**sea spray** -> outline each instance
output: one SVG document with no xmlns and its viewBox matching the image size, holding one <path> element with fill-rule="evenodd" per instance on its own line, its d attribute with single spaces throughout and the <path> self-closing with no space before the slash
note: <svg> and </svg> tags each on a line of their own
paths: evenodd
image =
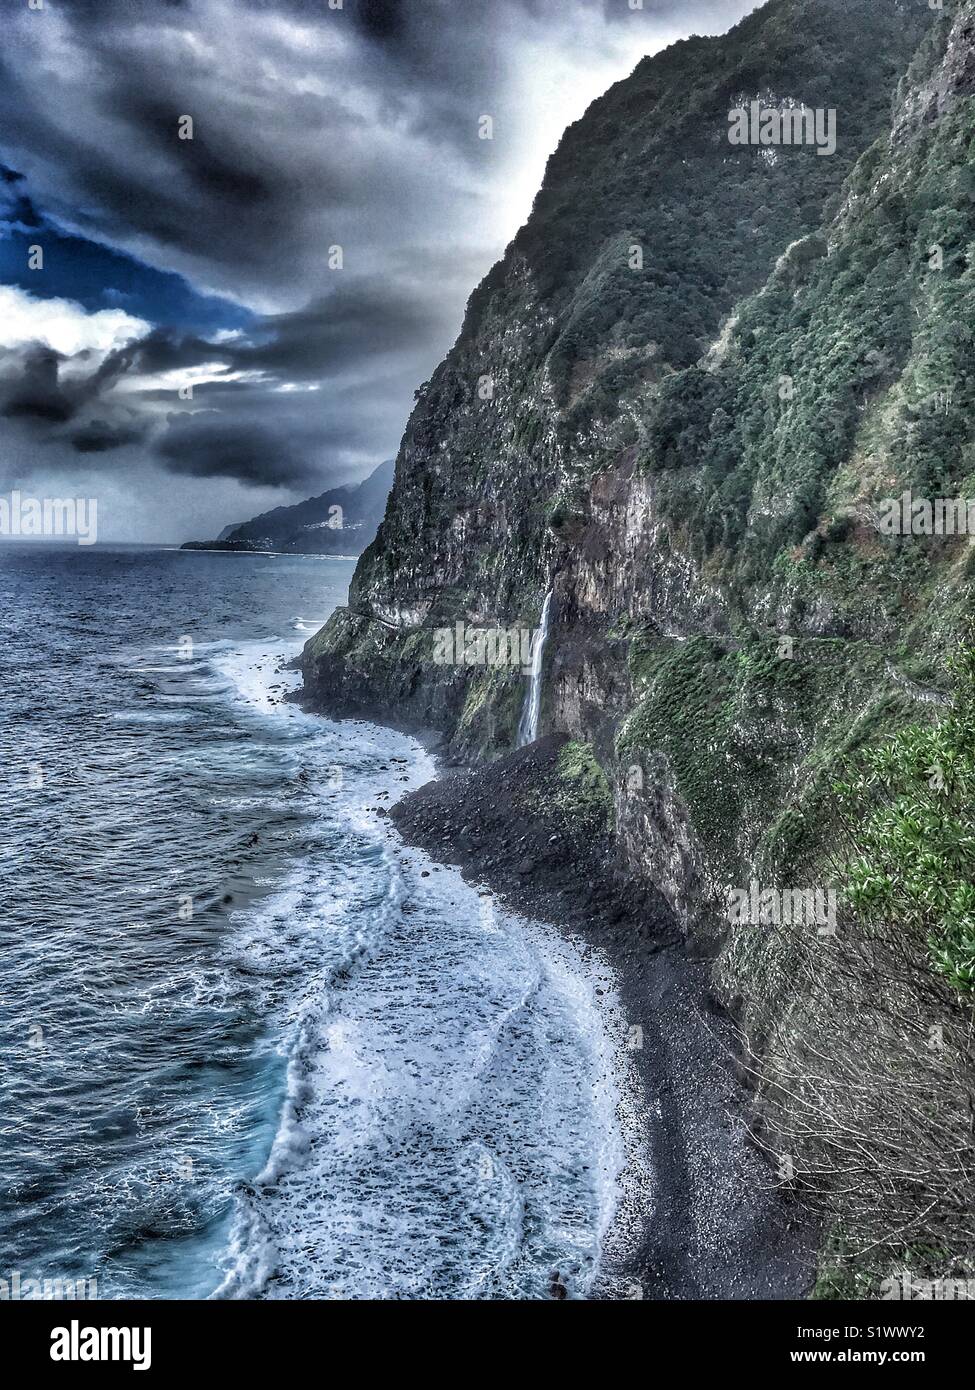
<svg viewBox="0 0 975 1390">
<path fill-rule="evenodd" d="M 237 1193 L 237 1211 L 217 1298 L 538 1298 L 546 1296 L 554 1258 L 573 1297 L 585 1296 L 598 1267 L 602 1243 L 617 1202 L 621 1152 L 612 1062 L 589 972 L 573 947 L 493 904 L 487 913 L 476 889 L 403 842 L 371 809 L 387 781 L 381 770 L 395 752 L 410 759 L 410 782 L 424 782 L 435 770 L 427 755 L 404 736 L 365 725 L 352 729 L 362 766 L 340 789 L 341 816 L 386 862 L 366 901 L 349 901 L 330 930 L 354 922 L 370 946 L 352 956 L 346 971 L 301 978 L 318 1006 L 299 1018 L 288 1052 L 288 1086 L 277 1136 L 262 1172 Z M 251 708 L 286 724 L 315 720 L 287 704 L 269 710 L 253 677 L 239 674 Z M 320 719 L 323 739 L 334 726 Z"/>
</svg>

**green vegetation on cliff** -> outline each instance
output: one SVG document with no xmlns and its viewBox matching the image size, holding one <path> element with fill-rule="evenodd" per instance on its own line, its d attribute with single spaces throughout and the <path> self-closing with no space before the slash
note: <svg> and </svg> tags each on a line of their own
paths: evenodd
<svg viewBox="0 0 975 1390">
<path fill-rule="evenodd" d="M 792 245 L 761 292 L 740 305 L 717 362 L 690 366 L 666 379 L 648 418 L 641 448 L 646 467 L 661 472 L 660 510 L 680 532 L 696 562 L 720 578 L 745 608 L 770 584 L 778 601 L 791 604 L 799 621 L 822 599 L 853 630 L 880 626 L 892 631 L 928 611 L 938 571 L 956 561 L 969 580 L 972 558 L 953 540 L 921 548 L 912 537 L 882 540 L 872 524 L 878 501 L 909 488 L 925 498 L 967 495 L 975 486 L 975 444 L 971 433 L 975 398 L 975 174 L 975 97 L 962 88 L 938 118 L 906 115 L 858 161 L 825 234 Z M 928 45 L 929 72 L 915 72 L 919 80 L 936 77 L 938 47 Z M 864 604 L 863 583 L 871 584 L 869 607 Z"/>
<path fill-rule="evenodd" d="M 601 824 L 612 807 L 618 852 L 628 872 L 658 884 L 697 941 L 714 950 L 714 981 L 741 1026 L 742 1056 L 755 1081 L 757 1134 L 789 1181 L 828 1216 L 843 1268 L 819 1287 L 862 1290 L 894 1260 L 915 1259 L 919 1275 L 975 1260 L 970 1099 L 972 958 L 970 704 L 947 714 L 943 660 L 972 615 L 975 552 L 967 536 L 884 535 L 875 523 L 886 497 L 969 497 L 975 486 L 975 2 L 934 10 L 920 0 L 772 0 L 722 39 L 694 39 L 645 60 L 565 134 L 525 228 L 473 296 L 458 344 L 417 395 L 384 525 L 357 570 L 349 605 L 306 650 L 305 683 L 327 705 L 383 707 L 443 729 L 455 754 L 496 757 L 511 747 L 525 676 L 432 666 L 429 629 L 456 620 L 535 624 L 544 592 L 553 590 L 540 728 L 570 735 L 558 783 L 538 793 Z M 851 899 L 836 937 L 725 922 L 722 895 L 755 879 L 772 887 L 840 888 L 850 859 Z M 729 145 L 728 110 L 751 99 L 836 109 L 838 154 Z M 957 769 L 944 792 L 921 785 L 928 758 Z M 847 768 L 848 798 L 873 797 L 855 817 L 832 789 Z"/>
<path fill-rule="evenodd" d="M 885 655 L 870 644 L 831 639 L 768 639 L 751 635 L 738 644 L 698 636 L 678 645 L 662 640 L 631 645 L 635 703 L 618 731 L 617 754 L 622 765 L 644 748 L 665 752 L 696 831 L 708 845 L 707 878 L 715 900 L 741 881 L 745 864 L 769 882 L 798 883 L 820 862 L 831 833 L 823 810 L 847 749 L 866 741 L 876 730 L 905 721 L 914 707 L 908 694 L 888 689 Z"/>
<path fill-rule="evenodd" d="M 351 606 L 411 625 L 466 617 L 506 623 L 530 616 L 561 547 L 579 544 L 579 528 L 559 531 L 570 500 L 629 447 L 643 447 L 661 391 L 702 357 L 735 307 L 758 289 L 792 242 L 812 235 L 840 194 L 843 178 L 888 125 L 892 90 L 933 18 L 922 0 L 773 0 L 721 39 L 691 39 L 644 60 L 568 130 L 549 164 L 530 219 L 472 297 L 457 345 L 420 391 L 404 437 L 386 520 L 355 574 Z M 749 99 L 838 109 L 840 135 L 836 154 L 822 159 L 810 148 L 735 147 L 728 141 L 728 110 Z M 435 675 L 427 672 L 415 690 L 421 707 Z M 337 620 L 333 650 L 343 647 Z"/>
<path fill-rule="evenodd" d="M 861 919 L 890 923 L 927 941 L 935 967 L 954 989 L 965 995 L 975 991 L 975 649 L 963 646 L 951 664 L 956 681 L 950 713 L 935 725 L 912 725 L 863 753 L 849 780 L 837 785 L 843 811 L 843 824 L 852 857 L 847 870 L 847 889 L 852 906 Z"/>
</svg>

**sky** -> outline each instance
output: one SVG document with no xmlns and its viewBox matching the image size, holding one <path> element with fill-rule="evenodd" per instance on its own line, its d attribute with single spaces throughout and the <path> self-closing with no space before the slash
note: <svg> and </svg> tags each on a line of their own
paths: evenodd
<svg viewBox="0 0 975 1390">
<path fill-rule="evenodd" d="M 175 542 L 213 537 L 228 524 L 363 477 L 396 452 L 414 396 L 457 336 L 467 298 L 525 219 L 563 129 L 644 57 L 687 35 L 721 33 L 755 7 L 755 0 L 638 0 L 0 0 L 0 494 L 97 498 L 100 541 Z M 487 114 L 494 138 L 479 138 Z"/>
</svg>

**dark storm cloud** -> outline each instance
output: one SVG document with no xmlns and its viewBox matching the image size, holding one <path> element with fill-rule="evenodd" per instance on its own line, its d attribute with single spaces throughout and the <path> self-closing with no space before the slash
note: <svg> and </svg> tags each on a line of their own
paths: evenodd
<svg viewBox="0 0 975 1390">
<path fill-rule="evenodd" d="M 216 345 L 199 337 L 182 335 L 170 329 L 159 329 L 117 355 L 143 372 L 165 372 L 218 360 L 235 370 L 272 372 L 284 381 L 333 376 L 358 369 L 373 359 L 402 352 L 445 325 L 428 295 L 414 294 L 392 283 L 383 291 L 375 283 L 349 280 L 331 295 L 296 311 L 262 317 L 249 334 Z"/>
<path fill-rule="evenodd" d="M 18 351 L 8 351 L 0 355 L 0 417 L 36 422 L 39 426 L 61 425 L 75 419 L 93 403 L 99 401 L 131 366 L 131 359 L 125 351 L 111 353 L 91 371 L 83 370 L 91 355 L 87 351 L 68 356 L 38 343 Z M 71 376 L 64 376 L 63 367 L 69 361 L 81 366 L 82 372 Z"/>
<path fill-rule="evenodd" d="M 405 7 L 400 0 L 358 0 L 358 4 L 353 0 L 353 11 L 357 23 L 364 33 L 371 38 L 382 41 L 394 40 L 403 33 L 406 25 Z"/>
<path fill-rule="evenodd" d="M 40 220 L 32 203 L 25 191 L 25 177 L 18 171 L 8 168 L 0 162 L 0 217 L 5 225 L 14 228 L 34 230 L 40 225 Z"/>
<path fill-rule="evenodd" d="M 58 0 L 41 10 L 6 9 L 0 60 L 0 216 L 44 242 L 48 274 L 67 244 L 45 234 L 45 220 L 187 279 L 197 291 L 229 297 L 258 316 L 245 335 L 214 343 L 195 333 L 160 329 L 101 359 L 68 358 L 36 346 L 8 351 L 0 361 L 0 415 L 32 442 L 45 442 L 64 469 L 125 455 L 139 442 L 161 468 L 188 478 L 235 478 L 243 485 L 320 490 L 394 453 L 418 384 L 427 377 L 458 331 L 466 298 L 523 216 L 561 124 L 579 113 L 580 90 L 590 95 L 677 33 L 725 28 L 754 6 L 749 0 L 649 0 L 638 14 L 623 0 L 347 0 L 339 11 L 322 0 Z M 215 363 L 217 380 L 194 384 L 194 400 L 174 410 L 175 377 Z M 478 119 L 487 112 L 496 117 L 496 141 L 478 140 Z M 193 140 L 178 139 L 180 117 L 193 118 Z M 344 269 L 329 266 L 332 246 L 342 246 Z M 137 311 L 147 321 L 162 322 L 143 301 Z"/>
<path fill-rule="evenodd" d="M 218 344 L 159 330 L 123 351 L 131 372 L 148 375 L 184 371 L 204 363 L 221 363 L 229 377 L 245 372 L 246 380 L 212 380 L 194 389 L 194 400 L 219 407 L 220 416 L 194 412 L 168 416 L 167 428 L 154 448 L 166 468 L 199 476 L 230 476 L 249 486 L 298 486 L 326 477 L 329 460 L 375 456 L 398 431 L 403 402 L 416 380 L 415 371 L 401 362 L 410 345 L 430 332 L 432 308 L 426 300 L 394 291 L 380 299 L 371 285 L 350 282 L 329 298 L 301 310 L 261 320 L 250 335 Z M 363 409 L 363 395 L 356 379 L 367 364 L 371 369 L 368 409 Z M 350 357 L 349 344 L 360 338 L 361 348 Z M 172 392 L 156 392 L 156 400 L 172 399 Z"/>
<path fill-rule="evenodd" d="M 7 418 L 22 418 L 57 424 L 64 423 L 74 415 L 74 406 L 62 388 L 59 379 L 59 368 L 63 357 L 49 348 L 39 346 L 23 353 L 3 395 L 0 413 Z"/>
<path fill-rule="evenodd" d="M 469 174 L 504 158 L 476 136 L 480 114 L 496 111 L 511 135 L 516 125 L 508 87 L 519 38 L 565 45 L 583 18 L 603 14 L 614 33 L 642 25 L 648 47 L 672 13 L 692 29 L 695 16 L 724 12 L 728 21 L 749 7 L 745 1 L 651 4 L 635 15 L 624 0 L 505 0 L 463 6 L 449 0 L 348 0 L 343 10 L 332 10 L 321 0 L 190 0 L 178 6 L 154 0 L 61 0 L 57 6 L 9 17 L 0 59 L 0 150 L 30 175 L 33 192 L 44 205 L 84 231 L 136 251 L 207 286 L 268 306 L 290 307 L 325 290 L 327 246 L 341 242 L 356 269 L 381 275 L 394 225 L 398 246 L 438 244 L 448 259 L 468 213 Z M 56 101 L 36 74 L 60 66 Z M 178 139 L 178 119 L 193 116 L 194 139 Z"/>
<path fill-rule="evenodd" d="M 321 478 L 337 477 L 338 470 L 329 471 L 328 464 L 337 459 L 377 459 L 389 434 L 390 421 L 381 409 L 364 413 L 353 408 L 361 395 L 355 384 L 337 385 L 327 392 L 285 392 L 269 383 L 252 384 L 242 391 L 236 383 L 217 380 L 196 388 L 193 401 L 174 411 L 170 397 L 162 431 L 155 436 L 153 457 L 170 471 L 201 478 L 235 478 L 248 488 L 285 486 L 310 492 Z M 377 395 L 394 401 L 411 388 L 411 380 L 396 372 L 383 380 Z M 249 439 L 252 445 L 241 455 L 242 444 Z"/>
<path fill-rule="evenodd" d="M 70 435 L 70 441 L 73 448 L 81 454 L 102 453 L 116 450 L 132 444 L 140 443 L 146 437 L 146 426 L 141 423 L 111 423 L 104 420 L 94 419 Z"/>
<path fill-rule="evenodd" d="M 329 466 L 375 458 L 399 432 L 403 406 L 417 381 L 410 345 L 431 333 L 433 308 L 426 295 L 395 288 L 380 299 L 372 285 L 349 279 L 330 296 L 302 310 L 259 318 L 251 331 L 215 341 L 161 327 L 99 358 L 88 349 L 70 356 L 39 345 L 5 352 L 0 359 L 0 417 L 18 421 L 39 442 L 62 445 L 82 456 L 105 454 L 145 440 L 162 468 L 185 476 L 236 478 L 242 485 L 299 488 L 329 476 Z M 192 394 L 174 410 L 180 382 L 195 381 Z M 370 370 L 369 409 L 363 409 L 360 376 Z M 348 352 L 357 335 L 362 338 L 358 353 Z M 196 374 L 206 367 L 213 379 L 201 380 Z"/>
<path fill-rule="evenodd" d="M 195 413 L 184 419 L 175 418 L 155 451 L 170 472 L 199 477 L 228 477 L 252 487 L 268 485 L 295 487 L 309 484 L 317 474 L 290 440 L 281 439 L 280 434 L 259 423 L 229 419 L 221 414 Z"/>
</svg>

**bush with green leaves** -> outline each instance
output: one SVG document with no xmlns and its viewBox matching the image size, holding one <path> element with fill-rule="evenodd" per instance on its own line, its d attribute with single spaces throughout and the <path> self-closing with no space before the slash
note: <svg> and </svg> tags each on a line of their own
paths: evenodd
<svg viewBox="0 0 975 1390">
<path fill-rule="evenodd" d="M 878 747 L 865 751 L 846 780 L 836 785 L 841 820 L 852 852 L 846 868 L 846 897 L 861 919 L 872 924 L 888 923 L 891 929 L 926 939 L 934 967 L 960 995 L 975 995 L 975 646 L 965 644 L 950 662 L 954 683 L 951 706 L 939 723 L 905 727 Z"/>
</svg>

